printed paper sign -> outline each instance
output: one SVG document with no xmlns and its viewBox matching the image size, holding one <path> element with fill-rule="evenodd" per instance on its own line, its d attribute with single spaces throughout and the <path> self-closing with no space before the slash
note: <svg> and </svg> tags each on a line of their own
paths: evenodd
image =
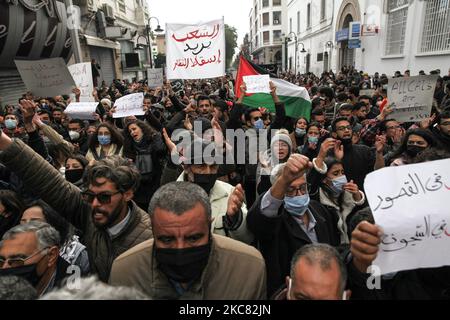
<svg viewBox="0 0 450 320">
<path fill-rule="evenodd" d="M 225 75 L 225 38 L 224 21 L 221 19 L 208 22 L 191 25 L 183 24 L 166 24 L 167 66 L 167 79 L 203 79 L 219 77 Z"/>
<path fill-rule="evenodd" d="M 374 216 L 376 224 L 382 228 L 384 233 L 377 257 L 373 264 L 380 268 L 381 274 L 385 274 L 405 270 L 411 270 L 421 268 L 430 268 L 450 265 L 450 212 L 449 208 L 450 188 L 450 159 L 417 164 L 386 168 L 372 172 L 366 178 L 364 186 L 369 204 Z"/>
<path fill-rule="evenodd" d="M 61 58 L 50 58 L 52 59 L 36 60 L 31 61 L 29 60 L 15 60 L 15 63 L 23 81 L 28 89 L 36 96 L 41 97 L 52 97 L 71 93 L 76 86 L 74 81 L 63 59 Z"/>
<path fill-rule="evenodd" d="M 121 118 L 134 115 L 144 115 L 143 107 L 144 93 L 136 93 L 134 94 L 130 94 L 122 97 L 117 100 L 114 105 L 115 111 L 113 114 L 113 118 Z"/>
<path fill-rule="evenodd" d="M 431 116 L 431 112 L 434 93 L 438 77 L 435 74 L 430 76 L 419 76 L 407 78 L 390 78 L 388 84 L 388 100 L 394 112 L 388 116 L 400 122 L 414 122 L 421 121 Z"/>
<path fill-rule="evenodd" d="M 94 114 L 98 105 L 98 103 L 96 102 L 71 102 L 64 111 L 65 114 L 72 119 L 91 120 L 95 120 L 95 118 Z"/>
<path fill-rule="evenodd" d="M 258 75 L 256 76 L 245 76 L 243 77 L 243 81 L 245 82 L 247 89 L 246 93 L 269 93 L 270 91 L 270 76 L 268 75 Z"/>
<path fill-rule="evenodd" d="M 80 102 L 94 102 L 95 100 L 92 95 L 94 88 L 93 83 L 91 63 L 78 63 L 80 64 L 75 64 L 68 67 L 69 70 L 75 82 L 76 86 L 80 89 L 81 93 L 80 98 Z"/>
<path fill-rule="evenodd" d="M 163 83 L 163 69 L 161 68 L 158 68 L 154 69 L 147 69 L 148 85 L 151 88 L 162 87 Z"/>
</svg>

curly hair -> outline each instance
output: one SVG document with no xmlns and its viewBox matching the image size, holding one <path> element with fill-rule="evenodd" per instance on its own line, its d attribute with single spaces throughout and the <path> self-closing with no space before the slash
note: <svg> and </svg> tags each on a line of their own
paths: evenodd
<svg viewBox="0 0 450 320">
<path fill-rule="evenodd" d="M 95 152 L 99 144 L 98 139 L 98 133 L 99 129 L 103 127 L 107 128 L 111 135 L 111 144 L 116 144 L 118 149 L 120 149 L 123 145 L 123 138 L 120 132 L 112 125 L 106 122 L 105 122 L 98 125 L 96 131 L 92 136 L 89 142 L 89 148 L 91 152 Z"/>
<path fill-rule="evenodd" d="M 137 126 L 142 130 L 143 134 L 143 138 L 146 142 L 151 143 L 154 137 L 158 132 L 146 123 L 140 120 L 133 120 L 128 122 L 127 122 L 123 132 L 124 142 L 124 148 L 123 152 L 124 156 L 131 159 L 135 159 L 136 155 L 136 150 L 134 146 L 134 140 L 129 131 L 129 127 L 133 124 Z"/>
</svg>

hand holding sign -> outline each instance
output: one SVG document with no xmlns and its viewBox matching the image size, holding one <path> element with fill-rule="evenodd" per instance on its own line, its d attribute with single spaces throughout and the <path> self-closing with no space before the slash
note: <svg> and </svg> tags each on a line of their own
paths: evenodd
<svg viewBox="0 0 450 320">
<path fill-rule="evenodd" d="M 448 249 L 450 245 L 450 218 L 447 199 L 450 194 L 450 159 L 446 159 L 418 164 L 386 168 L 372 172 L 367 176 L 364 184 L 367 197 L 376 223 L 383 228 L 384 233 L 381 239 L 380 251 L 374 263 L 380 268 L 382 274 L 413 269 L 438 267 L 450 264 L 450 253 Z"/>
<path fill-rule="evenodd" d="M 139 115 L 145 115 L 143 108 L 143 103 L 144 97 L 143 93 L 135 93 L 133 94 L 126 95 L 117 100 L 114 105 L 115 109 L 113 116 L 113 118 L 123 118 L 128 116 Z"/>
</svg>

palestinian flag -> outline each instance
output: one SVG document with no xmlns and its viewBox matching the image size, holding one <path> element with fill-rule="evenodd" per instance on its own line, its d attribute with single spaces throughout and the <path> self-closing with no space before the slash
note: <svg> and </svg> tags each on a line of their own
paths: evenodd
<svg viewBox="0 0 450 320">
<path fill-rule="evenodd" d="M 311 102 L 308 91 L 304 88 L 283 80 L 277 78 L 266 70 L 252 63 L 242 56 L 240 56 L 240 61 L 238 71 L 236 76 L 235 93 L 238 98 L 240 94 L 240 87 L 243 81 L 243 77 L 247 76 L 269 74 L 271 80 L 277 88 L 277 94 L 281 101 L 285 103 L 286 115 L 293 118 L 306 117 L 309 122 L 311 111 Z M 269 93 L 257 93 L 253 94 L 247 94 L 243 102 L 247 106 L 257 108 L 263 107 L 266 108 L 271 112 L 275 112 L 275 106 L 272 97 Z"/>
</svg>

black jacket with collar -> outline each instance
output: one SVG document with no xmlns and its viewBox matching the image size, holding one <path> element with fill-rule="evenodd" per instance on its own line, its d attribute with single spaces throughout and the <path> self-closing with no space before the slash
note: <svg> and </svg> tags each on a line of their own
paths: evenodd
<svg viewBox="0 0 450 320">
<path fill-rule="evenodd" d="M 261 195 L 248 212 L 247 217 L 247 227 L 255 236 L 258 242 L 258 247 L 266 261 L 267 276 L 268 296 L 272 295 L 284 282 L 285 277 L 289 275 L 291 260 L 296 251 L 305 245 L 312 243 L 308 236 L 303 230 L 295 219 L 285 210 L 283 204 L 280 208 L 277 216 L 273 218 L 266 217 L 261 211 L 261 203 L 264 195 Z M 335 246 L 339 246 L 339 234 L 337 228 L 337 216 L 330 212 L 317 201 L 311 200 L 309 207 L 311 213 L 317 221 L 315 229 L 319 243 L 325 243 Z"/>
</svg>

